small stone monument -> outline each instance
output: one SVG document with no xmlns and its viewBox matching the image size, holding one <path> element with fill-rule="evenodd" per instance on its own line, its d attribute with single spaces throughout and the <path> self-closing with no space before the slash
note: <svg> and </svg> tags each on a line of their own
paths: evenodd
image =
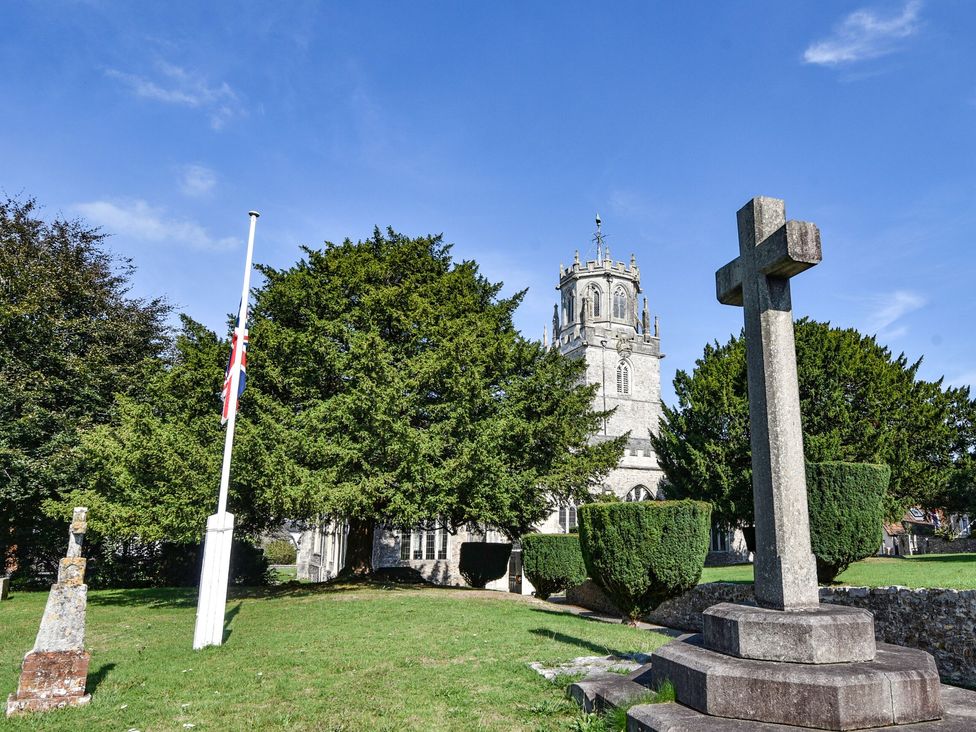
<svg viewBox="0 0 976 732">
<path fill-rule="evenodd" d="M 9 598 L 10 578 L 8 577 L 0 577 L 0 602 Z"/>
<path fill-rule="evenodd" d="M 17 692 L 8 698 L 6 715 L 70 706 L 79 706 L 88 703 L 91 697 L 85 692 L 90 656 L 84 649 L 87 591 L 84 579 L 86 561 L 81 555 L 86 525 L 87 507 L 75 508 L 70 526 L 67 556 L 60 561 L 57 583 L 52 587 L 33 649 L 25 656 Z"/>
<path fill-rule="evenodd" d="M 821 262 L 820 232 L 814 224 L 786 220 L 784 201 L 759 196 L 737 212 L 740 256 L 716 272 L 717 297 L 723 304 L 744 306 L 756 536 L 755 583 L 756 605 L 722 603 L 704 610 L 702 634 L 661 647 L 652 657 L 652 683 L 673 682 L 678 703 L 686 706 L 654 705 L 630 711 L 642 721 L 634 729 L 662 732 L 670 730 L 767 729 L 767 723 L 833 730 L 863 729 L 936 720 L 943 716 L 939 678 L 933 658 L 923 651 L 875 643 L 873 616 L 862 609 L 820 605 L 814 558 L 811 548 L 789 278 Z M 734 723 L 716 718 L 750 720 L 759 724 Z"/>
</svg>

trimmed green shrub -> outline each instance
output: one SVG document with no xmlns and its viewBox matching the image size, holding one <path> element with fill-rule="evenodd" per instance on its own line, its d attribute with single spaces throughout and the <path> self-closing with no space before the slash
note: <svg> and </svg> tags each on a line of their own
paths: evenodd
<svg viewBox="0 0 976 732">
<path fill-rule="evenodd" d="M 460 547 L 459 570 L 466 581 L 471 587 L 484 588 L 488 582 L 501 578 L 507 573 L 512 547 L 511 543 L 463 542 Z"/>
<path fill-rule="evenodd" d="M 818 579 L 821 584 L 829 584 L 851 564 L 877 553 L 882 540 L 881 536 L 885 497 L 891 473 L 887 466 L 862 463 L 822 462 L 806 464 L 806 474 L 812 550 L 816 557 Z"/>
<path fill-rule="evenodd" d="M 586 578 L 586 569 L 580 548 L 579 537 L 575 534 L 528 534 L 521 538 L 523 568 L 524 574 L 536 589 L 535 595 L 545 600 L 554 593 L 581 584 Z"/>
<path fill-rule="evenodd" d="M 297 560 L 297 551 L 293 542 L 285 539 L 278 539 L 269 542 L 264 548 L 264 554 L 270 564 L 283 565 L 288 565 L 295 564 Z"/>
<path fill-rule="evenodd" d="M 583 505 L 578 510 L 581 552 L 590 577 L 603 589 L 621 612 L 633 623 L 662 602 L 694 587 L 700 578 L 709 545 L 711 508 L 707 503 L 689 500 L 675 501 L 649 501 Z"/>
</svg>

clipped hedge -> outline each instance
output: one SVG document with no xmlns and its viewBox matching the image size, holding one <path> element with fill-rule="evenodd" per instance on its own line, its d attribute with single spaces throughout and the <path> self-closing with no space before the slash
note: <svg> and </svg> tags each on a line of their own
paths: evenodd
<svg viewBox="0 0 976 732">
<path fill-rule="evenodd" d="M 816 557 L 818 579 L 821 584 L 829 584 L 852 563 L 873 555 L 877 552 L 882 540 L 881 534 L 884 515 L 884 501 L 891 473 L 888 466 L 862 463 L 822 462 L 806 464 L 806 474 L 812 550 Z"/>
<path fill-rule="evenodd" d="M 270 564 L 283 565 L 288 565 L 295 564 L 297 560 L 297 551 L 293 542 L 286 539 L 277 539 L 269 542 L 264 546 L 264 554 Z"/>
<path fill-rule="evenodd" d="M 524 574 L 535 588 L 535 595 L 545 600 L 552 594 L 581 584 L 586 578 L 586 569 L 581 552 L 578 534 L 529 534 L 521 538 L 523 568 Z"/>
<path fill-rule="evenodd" d="M 488 582 L 501 578 L 507 573 L 512 547 L 511 543 L 465 542 L 460 546 L 459 570 L 466 581 L 471 587 L 484 588 Z"/>
<path fill-rule="evenodd" d="M 649 612 L 662 602 L 692 588 L 698 583 L 709 546 L 711 507 L 707 503 L 690 500 L 587 504 L 578 509 L 580 545 L 585 564 L 590 577 L 602 588 L 618 608 L 632 623 Z"/>
</svg>

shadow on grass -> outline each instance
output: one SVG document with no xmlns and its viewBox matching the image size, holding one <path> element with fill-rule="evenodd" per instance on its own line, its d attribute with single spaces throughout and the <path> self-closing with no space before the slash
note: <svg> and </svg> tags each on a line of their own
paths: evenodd
<svg viewBox="0 0 976 732">
<path fill-rule="evenodd" d="M 98 606 L 136 606 L 156 608 L 186 608 L 195 607 L 197 603 L 197 588 L 139 588 L 133 589 L 99 590 L 89 594 L 88 604 Z"/>
<path fill-rule="evenodd" d="M 238 602 L 234 607 L 227 611 L 225 615 L 224 630 L 222 639 L 224 643 L 229 639 L 233 631 L 231 627 L 234 619 L 239 613 L 241 609 L 242 603 Z"/>
<path fill-rule="evenodd" d="M 86 684 L 86 693 L 90 694 L 94 693 L 97 688 L 105 679 L 112 670 L 116 667 L 116 663 L 107 663 L 101 665 L 97 671 L 89 674 Z"/>
<path fill-rule="evenodd" d="M 627 653 L 617 649 L 583 639 L 545 628 L 536 628 L 529 631 L 531 633 L 540 637 L 569 645 L 574 646 L 587 651 L 592 655 L 611 655 L 619 657 L 624 657 Z"/>
<path fill-rule="evenodd" d="M 425 584 L 386 582 L 369 578 L 343 578 L 321 583 L 303 583 L 296 581 L 261 587 L 248 587 L 232 586 L 228 588 L 228 599 L 295 598 L 335 594 L 363 589 L 391 591 L 478 591 L 471 588 Z M 194 587 L 178 587 L 174 588 L 153 588 L 109 589 L 93 591 L 88 598 L 88 604 L 102 606 L 134 606 L 154 608 L 192 608 L 197 606 L 198 589 Z"/>
<path fill-rule="evenodd" d="M 577 617 L 586 620 L 593 620 L 599 622 L 611 622 L 604 619 L 609 615 L 595 612 L 580 613 L 578 614 L 555 610 L 549 610 L 541 608 L 532 608 L 533 612 L 543 613 L 563 617 Z M 676 629 L 662 626 L 647 628 L 646 632 L 654 633 L 669 638 L 676 638 L 686 633 L 686 631 Z M 618 623 L 622 625 L 628 625 L 622 617 Z"/>
</svg>

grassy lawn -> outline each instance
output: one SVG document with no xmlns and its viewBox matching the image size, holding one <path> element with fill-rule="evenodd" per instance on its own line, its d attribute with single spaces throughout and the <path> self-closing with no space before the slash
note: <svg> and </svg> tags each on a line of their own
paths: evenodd
<svg viewBox="0 0 976 732">
<path fill-rule="evenodd" d="M 88 683 L 94 694 L 90 706 L 6 721 L 5 729 L 14 730 L 207 730 L 348 730 L 439 729 L 572 730 L 579 713 L 575 704 L 565 699 L 562 687 L 551 684 L 525 666 L 530 661 L 557 663 L 579 656 L 634 651 L 649 652 L 667 640 L 662 634 L 588 620 L 553 611 L 540 601 L 504 594 L 461 590 L 360 585 L 333 587 L 294 585 L 259 591 L 240 591 L 228 602 L 229 634 L 223 647 L 194 652 L 191 648 L 195 610 L 194 590 L 139 590 L 90 592 L 87 644 L 92 656 Z M 17 593 L 0 605 L 0 695 L 15 690 L 22 656 L 32 644 L 48 593 Z"/>
<path fill-rule="evenodd" d="M 931 587 L 935 588 L 976 589 L 976 554 L 930 554 L 903 558 L 872 557 L 856 563 L 838 577 L 837 584 L 856 586 L 877 586 L 900 585 L 915 588 Z M 753 582 L 753 565 L 736 565 L 728 567 L 707 567 L 703 572 L 701 582 Z"/>
</svg>

